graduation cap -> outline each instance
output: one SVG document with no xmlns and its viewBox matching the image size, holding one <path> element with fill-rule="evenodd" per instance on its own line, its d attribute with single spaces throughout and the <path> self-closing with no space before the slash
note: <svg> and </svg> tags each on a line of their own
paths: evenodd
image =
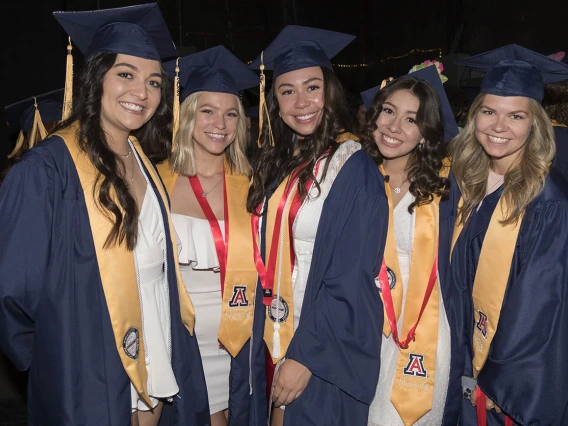
<svg viewBox="0 0 568 426">
<path fill-rule="evenodd" d="M 440 98 L 442 117 L 444 128 L 444 141 L 448 142 L 458 134 L 458 129 L 456 121 L 439 74 L 435 65 L 432 64 L 416 71 L 413 71 L 407 75 L 429 83 L 436 92 Z M 360 93 L 366 108 L 370 109 L 374 99 L 378 92 L 384 87 L 386 82 L 381 85 L 370 89 Z"/>
<path fill-rule="evenodd" d="M 288 25 L 281 31 L 267 48 L 248 67 L 259 70 L 264 63 L 264 69 L 272 70 L 274 78 L 291 71 L 316 66 L 332 69 L 330 60 L 354 40 L 356 36 L 337 32 L 302 26 Z"/>
<path fill-rule="evenodd" d="M 129 55 L 159 61 L 164 58 L 176 56 L 177 52 L 157 3 L 151 3 L 135 6 L 91 11 L 53 12 L 54 16 L 71 38 L 73 42 L 81 51 L 87 57 L 96 52 L 104 52 Z"/>
<path fill-rule="evenodd" d="M 220 45 L 203 51 L 180 58 L 176 61 L 171 61 L 163 65 L 170 76 L 174 79 L 176 63 L 177 62 L 179 70 L 179 81 L 183 89 L 180 96 L 181 103 L 191 94 L 202 91 L 227 93 L 239 96 L 239 91 L 258 85 L 258 76 L 226 48 Z"/>
<path fill-rule="evenodd" d="M 568 80 L 568 65 L 515 44 L 511 44 L 494 50 L 457 61 L 457 65 L 463 65 L 481 72 L 486 73 L 481 85 L 480 92 L 500 96 L 519 96 L 531 98 L 541 102 L 543 98 L 543 85 Z"/>
<path fill-rule="evenodd" d="M 178 55 L 176 49 L 158 6 L 155 2 L 136 6 L 91 11 L 53 12 L 54 16 L 71 38 L 68 48 L 64 106 L 63 119 L 68 118 L 71 112 L 72 100 L 72 72 L 73 64 L 71 52 L 71 39 L 87 58 L 95 52 L 103 52 L 129 55 L 147 59 L 160 61 L 161 59 Z"/>
<path fill-rule="evenodd" d="M 63 89 L 59 89 L 20 101 L 12 104 L 5 107 L 5 113 L 7 117 L 9 127 L 20 130 L 16 145 L 14 149 L 7 158 L 12 158 L 21 148 L 24 142 L 25 134 L 29 134 L 29 148 L 32 148 L 40 140 L 46 137 L 47 133 L 44 123 L 52 122 L 61 120 L 62 115 L 63 97 Z"/>
</svg>

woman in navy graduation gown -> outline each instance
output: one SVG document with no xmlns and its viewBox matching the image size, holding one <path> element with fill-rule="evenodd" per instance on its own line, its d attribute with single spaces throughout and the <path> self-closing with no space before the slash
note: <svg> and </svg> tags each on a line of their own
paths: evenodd
<svg viewBox="0 0 568 426">
<path fill-rule="evenodd" d="M 363 99 L 368 103 L 369 117 L 363 133 L 362 146 L 373 156 L 385 178 L 385 186 L 390 208 L 389 229 L 385 251 L 385 271 L 379 277 L 385 311 L 381 350 L 381 371 L 374 400 L 371 405 L 368 425 L 417 425 L 442 424 L 454 426 L 457 421 L 457 410 L 444 410 L 448 390 L 451 353 L 450 323 L 452 286 L 448 284 L 449 251 L 459 196 L 456 186 L 450 184 L 446 143 L 457 134 L 458 129 L 436 66 L 433 64 L 387 84 L 382 90 L 378 87 L 362 92 Z"/>
<path fill-rule="evenodd" d="M 310 28 L 291 26 L 285 28 L 251 67 L 273 70 L 273 83 L 264 108 L 261 100 L 261 148 L 249 193 L 248 208 L 253 215 L 253 228 L 260 241 L 256 256 L 260 279 L 255 317 L 253 340 L 263 336 L 270 353 L 270 363 L 276 366 L 271 394 L 274 405 L 272 425 L 366 425 L 369 405 L 373 397 L 379 372 L 380 334 L 383 318 L 383 308 L 373 280 L 379 269 L 386 233 L 388 210 L 382 178 L 371 158 L 360 147 L 355 136 L 345 132 L 342 89 L 332 70 L 330 59 L 352 40 L 353 36 Z M 256 359 L 262 361 L 262 353 L 254 352 Z"/>
<path fill-rule="evenodd" d="M 453 324 L 452 344 L 463 349 L 462 356 L 452 360 L 452 367 L 463 375 L 464 395 L 461 405 L 460 424 L 555 426 L 568 424 L 568 371 L 565 367 L 568 349 L 568 265 L 565 259 L 568 241 L 568 183 L 551 164 L 555 151 L 553 128 L 541 105 L 543 85 L 567 77 L 568 66 L 516 45 L 509 46 L 466 59 L 463 64 L 487 73 L 482 83 L 480 94 L 473 103 L 465 130 L 451 143 L 452 167 L 463 196 L 454 234 L 455 244 L 451 259 L 451 273 L 454 286 L 461 296 L 454 308 L 462 322 Z"/>
<path fill-rule="evenodd" d="M 193 309 L 180 277 L 167 196 L 157 174 L 133 134 L 146 144 L 159 143 L 169 120 L 168 81 L 159 59 L 176 53 L 156 3 L 135 7 L 87 12 L 59 12 L 55 15 L 87 58 L 73 112 L 43 143 L 27 152 L 8 175 L 0 190 L 0 236 L 3 246 L 0 255 L 0 342 L 2 349 L 20 370 L 29 371 L 28 402 L 29 424 L 45 426 L 88 425 L 96 426 L 157 425 L 160 418 L 169 417 L 171 425 L 209 425 L 209 411 L 201 361 L 193 329 Z"/>
</svg>

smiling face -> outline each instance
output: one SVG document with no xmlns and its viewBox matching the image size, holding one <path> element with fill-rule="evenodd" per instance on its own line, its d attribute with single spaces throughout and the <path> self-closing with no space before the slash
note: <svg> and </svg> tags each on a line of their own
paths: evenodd
<svg viewBox="0 0 568 426">
<path fill-rule="evenodd" d="M 128 55 L 118 54 L 114 65 L 105 75 L 103 79 L 103 93 L 101 101 L 101 125 L 105 132 L 114 140 L 122 138 L 127 138 L 131 131 L 138 129 L 151 119 L 160 103 L 161 97 L 161 86 L 164 82 L 159 61 L 150 60 Z"/>
<path fill-rule="evenodd" d="M 496 172 L 503 175 L 516 161 L 520 156 L 531 130 L 534 117 L 530 111 L 528 97 L 505 97 L 487 94 L 483 100 L 480 107 L 475 116 L 475 135 L 484 150 L 491 158 Z"/>
<path fill-rule="evenodd" d="M 377 128 L 373 133 L 373 137 L 382 156 L 390 160 L 409 156 L 411 153 L 423 139 L 415 119 L 420 105 L 418 98 L 408 90 L 402 89 L 395 92 L 383 102 L 382 109 L 376 121 Z"/>
<path fill-rule="evenodd" d="M 321 67 L 311 67 L 289 72 L 281 75 L 276 78 L 274 84 L 277 99 L 281 117 L 285 124 L 289 126 L 298 136 L 303 137 L 313 134 L 320 122 L 322 117 L 324 105 L 324 86 L 323 73 Z"/>
<path fill-rule="evenodd" d="M 238 100 L 235 95 L 226 93 L 210 92 L 202 92 L 197 101 L 197 108 L 195 114 L 195 124 L 193 132 L 193 137 L 195 150 L 215 156 L 222 155 L 227 147 L 234 141 L 236 136 L 240 119 L 239 115 Z"/>
</svg>

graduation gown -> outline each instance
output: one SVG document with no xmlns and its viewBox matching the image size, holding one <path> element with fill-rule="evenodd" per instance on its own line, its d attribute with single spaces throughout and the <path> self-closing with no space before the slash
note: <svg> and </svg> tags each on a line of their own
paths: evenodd
<svg viewBox="0 0 568 426">
<path fill-rule="evenodd" d="M 490 347 L 487 360 L 478 377 L 478 387 L 519 425 L 542 426 L 557 426 L 568 425 L 568 371 L 565 367 L 568 354 L 568 268 L 566 249 L 568 245 L 568 181 L 553 167 L 543 190 L 527 207 L 520 229 L 515 249 L 497 331 Z M 479 210 L 473 211 L 455 245 L 451 266 L 452 283 L 459 294 L 459 304 L 454 305 L 455 314 L 452 325 L 452 345 L 463 350 L 451 367 L 472 378 L 472 358 L 473 312 L 472 287 L 482 245 L 492 213 L 497 205 L 502 188 L 485 198 Z M 477 426 L 477 416 L 468 399 L 461 397 L 460 425 Z M 487 413 L 487 426 L 504 425 L 504 416 L 491 411 Z"/>
<path fill-rule="evenodd" d="M 383 307 L 374 279 L 380 268 L 387 231 L 388 207 L 383 178 L 372 159 L 364 151 L 358 151 L 349 158 L 338 175 L 325 202 L 320 220 L 299 324 L 285 357 L 298 361 L 313 373 L 302 395 L 285 408 L 284 426 L 336 425 L 366 426 L 369 406 L 375 392 L 379 374 L 381 335 L 383 323 Z M 254 330 L 264 330 L 264 314 L 255 316 Z"/>
<path fill-rule="evenodd" d="M 556 154 L 555 158 L 553 162 L 555 166 L 559 169 L 564 176 L 568 179 L 568 128 L 560 126 L 553 126 L 554 131 L 556 146 Z"/>
<path fill-rule="evenodd" d="M 131 383 L 119 356 L 101 278 L 100 268 L 105 266 L 98 264 L 85 198 L 93 195 L 84 193 L 72 158 L 63 140 L 58 137 L 51 137 L 35 148 L 27 152 L 19 163 L 12 168 L 0 190 L 0 239 L 2 246 L 0 253 L 0 347 L 20 371 L 28 370 L 28 423 L 33 426 L 125 426 L 131 423 Z M 197 342 L 182 323 L 175 268 L 169 267 L 168 275 L 171 317 L 172 367 L 180 390 L 171 403 L 165 404 L 162 425 L 210 425 L 205 382 Z M 175 265 L 171 237 L 166 226 L 168 265 Z M 158 183 L 149 178 L 152 188 L 157 195 L 163 217 L 167 224 L 166 209 L 157 191 Z"/>
</svg>

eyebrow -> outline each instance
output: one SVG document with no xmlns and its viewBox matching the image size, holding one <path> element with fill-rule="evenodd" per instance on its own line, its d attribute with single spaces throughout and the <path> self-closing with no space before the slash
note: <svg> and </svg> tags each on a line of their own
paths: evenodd
<svg viewBox="0 0 568 426">
<path fill-rule="evenodd" d="M 209 104 L 206 103 L 199 106 L 198 109 L 202 108 L 207 107 L 218 110 L 220 109 L 219 107 Z M 238 113 L 238 108 L 236 107 L 232 107 L 226 110 L 229 111 L 237 111 Z"/>
<path fill-rule="evenodd" d="M 114 65 L 113 68 L 119 67 L 120 66 L 124 66 L 133 70 L 139 72 L 139 69 L 135 66 L 131 64 L 122 62 L 124 63 L 119 63 Z M 163 77 L 161 73 L 153 73 L 149 75 L 151 76 L 149 77 L 158 77 L 163 79 Z"/>
<path fill-rule="evenodd" d="M 384 104 L 382 105 L 387 105 L 387 104 L 391 106 L 395 109 L 398 109 L 396 108 L 398 107 L 390 102 L 386 101 L 382 103 Z M 406 111 L 406 113 L 417 114 L 417 112 L 416 111 L 412 111 L 408 110 L 410 111 Z"/>
<path fill-rule="evenodd" d="M 323 81 L 323 79 L 318 77 L 312 77 L 302 83 L 302 85 L 306 85 L 316 80 L 324 82 Z M 284 86 L 288 87 L 292 87 L 294 86 L 290 83 L 283 83 L 279 85 L 278 88 L 279 89 Z"/>
<path fill-rule="evenodd" d="M 512 111 L 507 113 L 510 114 L 514 114 L 523 113 L 527 115 L 529 114 L 528 111 L 522 110 L 518 110 L 516 111 Z M 482 104 L 480 108 L 485 108 L 494 112 L 496 112 L 496 110 L 490 107 L 483 104 Z"/>
</svg>

